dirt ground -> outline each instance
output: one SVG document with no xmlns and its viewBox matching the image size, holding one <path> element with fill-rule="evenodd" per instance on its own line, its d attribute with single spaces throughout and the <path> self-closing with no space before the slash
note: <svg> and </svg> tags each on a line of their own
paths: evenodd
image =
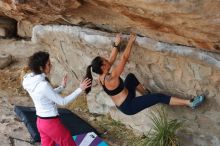
<svg viewBox="0 0 220 146">
<path fill-rule="evenodd" d="M 0 141 L 2 146 L 29 146 L 33 145 L 37 146 L 41 145 L 39 143 L 31 144 L 29 142 L 31 139 L 29 134 L 24 124 L 18 119 L 13 111 L 14 105 L 33 106 L 33 102 L 26 92 L 22 88 L 20 80 L 20 74 L 22 69 L 25 65 L 27 61 L 28 56 L 37 50 L 42 50 L 43 46 L 39 45 L 33 45 L 28 41 L 6 40 L 0 40 L 0 51 L 2 51 L 12 55 L 13 57 L 13 61 L 10 65 L 5 68 L 0 70 L 0 104 L 1 102 L 0 111 L 1 112 L 0 119 Z M 136 137 L 132 132 L 132 131 L 127 129 L 124 125 L 117 121 L 112 120 L 109 115 L 102 115 L 92 114 L 88 111 L 85 97 L 82 97 L 65 107 L 69 109 L 78 115 L 89 123 L 97 129 L 101 133 L 101 137 L 110 145 L 115 146 L 132 146 L 141 145 L 141 141 L 143 140 L 143 137 Z"/>
</svg>

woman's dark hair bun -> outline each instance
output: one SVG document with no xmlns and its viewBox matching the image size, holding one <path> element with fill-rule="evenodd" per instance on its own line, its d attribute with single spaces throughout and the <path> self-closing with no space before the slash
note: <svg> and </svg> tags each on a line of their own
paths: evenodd
<svg viewBox="0 0 220 146">
<path fill-rule="evenodd" d="M 49 58 L 49 53 L 47 52 L 40 51 L 33 54 L 33 55 L 29 57 L 29 59 L 28 66 L 33 73 L 38 74 L 40 74 L 44 71 L 41 69 L 45 69 L 46 63 L 48 62 Z"/>
</svg>

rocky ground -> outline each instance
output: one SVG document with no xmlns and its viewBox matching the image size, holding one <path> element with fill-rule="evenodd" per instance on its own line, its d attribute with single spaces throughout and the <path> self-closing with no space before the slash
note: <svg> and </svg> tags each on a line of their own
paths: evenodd
<svg viewBox="0 0 220 146">
<path fill-rule="evenodd" d="M 20 74 L 22 69 L 25 65 L 27 61 L 28 56 L 30 56 L 34 51 L 38 50 L 42 50 L 46 46 L 38 45 L 31 45 L 30 41 L 18 40 L 5 40 L 1 39 L 0 42 L 0 49 L 1 53 L 10 54 L 12 55 L 12 62 L 6 67 L 0 70 L 0 114 L 0 141 L 2 146 L 29 146 L 33 145 L 37 146 L 41 145 L 39 143 L 31 144 L 31 138 L 25 126 L 16 116 L 13 110 L 15 105 L 33 106 L 32 100 L 28 95 L 22 88 L 20 82 Z M 103 133 L 102 138 L 106 141 L 111 145 L 140 145 L 142 138 L 138 137 L 135 137 L 131 131 L 126 129 L 124 125 L 119 122 L 113 120 L 107 115 L 98 115 L 90 114 L 88 111 L 85 97 L 81 97 L 71 104 L 65 107 L 74 112 L 87 121 L 92 125 L 101 133 Z"/>
</svg>

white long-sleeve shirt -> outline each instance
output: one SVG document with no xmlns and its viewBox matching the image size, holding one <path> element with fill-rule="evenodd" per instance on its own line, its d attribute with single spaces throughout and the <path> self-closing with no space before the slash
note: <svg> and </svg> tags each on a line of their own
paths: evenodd
<svg viewBox="0 0 220 146">
<path fill-rule="evenodd" d="M 61 97 L 58 93 L 60 93 L 64 88 L 61 86 L 57 88 L 53 89 L 49 82 L 45 80 L 45 74 L 40 74 L 36 75 L 32 73 L 31 73 L 24 75 L 22 84 L 25 90 L 27 90 L 33 101 L 36 109 L 36 114 L 41 117 L 53 117 L 59 115 L 58 112 L 56 104 L 61 105 L 65 105 L 69 103 L 74 100 L 78 96 L 81 94 L 82 90 L 81 88 L 78 88 L 69 95 L 65 97 Z"/>
</svg>

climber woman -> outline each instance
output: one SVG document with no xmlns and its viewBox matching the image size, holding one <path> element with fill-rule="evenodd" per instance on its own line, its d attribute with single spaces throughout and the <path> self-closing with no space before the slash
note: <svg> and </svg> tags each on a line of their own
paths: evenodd
<svg viewBox="0 0 220 146">
<path fill-rule="evenodd" d="M 124 51 L 117 66 L 113 68 L 112 66 L 116 59 L 119 49 L 119 45 L 121 41 L 121 36 L 118 34 L 116 37 L 111 54 L 108 60 L 102 57 L 98 56 L 93 59 L 91 63 L 87 68 L 86 78 L 94 79 L 92 77 L 91 70 L 99 75 L 99 80 L 102 86 L 104 91 L 110 96 L 118 109 L 125 114 L 130 115 L 136 114 L 144 109 L 156 104 L 161 103 L 171 105 L 184 105 L 189 107 L 194 108 L 201 104 L 205 98 L 202 96 L 197 96 L 190 100 L 182 99 L 175 97 L 166 95 L 159 93 L 147 93 L 144 87 L 140 83 L 133 73 L 129 73 L 124 82 L 120 76 L 123 71 L 126 64 L 129 58 L 131 52 L 132 46 L 136 38 L 136 34 L 131 34 L 128 40 L 128 42 Z M 136 97 L 135 92 L 136 89 L 143 95 Z M 86 88 L 86 93 L 89 93 L 92 87 Z"/>
<path fill-rule="evenodd" d="M 66 75 L 64 78 L 61 85 L 57 88 L 53 89 L 47 76 L 51 73 L 50 72 L 52 66 L 49 58 L 49 54 L 46 52 L 41 52 L 41 51 L 33 54 L 29 59 L 28 65 L 31 72 L 27 74 L 23 77 L 23 81 L 22 83 L 25 90 L 27 90 L 33 101 L 36 109 L 37 119 L 37 127 L 40 134 L 42 146 L 55 146 L 55 144 L 59 144 L 61 146 L 76 146 L 69 131 L 65 128 L 60 119 L 59 116 L 56 104 L 61 105 L 65 105 L 71 102 L 79 96 L 81 92 L 91 86 L 91 79 L 86 79 L 81 82 L 78 88 L 69 95 L 65 97 L 61 97 L 58 93 L 65 89 L 67 79 Z"/>
</svg>

